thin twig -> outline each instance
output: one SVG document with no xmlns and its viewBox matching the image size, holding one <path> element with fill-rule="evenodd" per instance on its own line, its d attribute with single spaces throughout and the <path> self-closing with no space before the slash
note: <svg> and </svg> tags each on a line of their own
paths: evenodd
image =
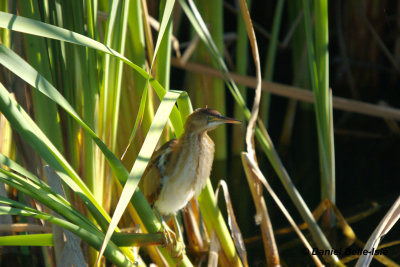
<svg viewBox="0 0 400 267">
<path fill-rule="evenodd" d="M 231 234 L 235 244 L 237 250 L 244 266 L 244 267 L 248 267 L 247 252 L 244 244 L 243 237 L 237 222 L 232 205 L 232 203 L 227 184 L 224 180 L 220 180 L 217 188 L 215 192 L 215 198 L 218 200 L 219 189 L 222 188 L 226 206 L 227 208 L 228 224 L 231 231 Z"/>
<path fill-rule="evenodd" d="M 52 228 L 47 226 L 37 225 L 39 224 L 21 223 L 15 223 L 13 224 L 0 224 L 0 232 L 39 232 L 50 233 L 52 232 Z"/>
<path fill-rule="evenodd" d="M 256 176 L 259 181 L 261 181 L 264 186 L 267 190 L 270 195 L 284 215 L 297 234 L 304 245 L 317 266 L 324 266 L 320 260 L 317 256 L 312 254 L 313 249 L 295 222 L 292 218 L 290 214 L 285 207 L 273 190 L 260 170 L 254 164 L 247 154 L 243 152 L 242 160 L 246 161 L 247 165 L 245 165 L 246 169 L 246 174 L 250 171 L 252 175 Z"/>
<path fill-rule="evenodd" d="M 254 30 L 248 9 L 247 4 L 245 0 L 239 1 L 243 19 L 244 20 L 250 43 L 254 62 L 256 70 L 256 83 L 254 100 L 250 118 L 247 127 L 245 136 L 246 140 L 247 152 L 242 152 L 242 159 L 245 169 L 250 169 L 247 167 L 251 166 L 252 171 L 248 171 L 247 176 L 249 185 L 251 189 L 258 211 L 262 217 L 261 225 L 263 230 L 263 234 L 264 248 L 266 252 L 268 265 L 273 266 L 280 266 L 280 261 L 276 243 L 273 233 L 272 226 L 261 191 L 252 189 L 255 184 L 260 183 L 258 179 L 254 179 L 254 175 L 249 172 L 260 171 L 258 165 L 255 150 L 254 138 L 257 120 L 258 118 L 261 95 L 262 80 L 259 54 L 258 47 Z"/>
</svg>

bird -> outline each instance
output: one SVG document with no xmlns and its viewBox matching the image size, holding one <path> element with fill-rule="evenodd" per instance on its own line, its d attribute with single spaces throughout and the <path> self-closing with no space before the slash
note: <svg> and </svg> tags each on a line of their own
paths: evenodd
<svg viewBox="0 0 400 267">
<path fill-rule="evenodd" d="M 175 214 L 180 210 L 194 197 L 197 197 L 205 186 L 211 171 L 215 149 L 215 145 L 213 141 L 207 133 L 221 125 L 226 124 L 237 124 L 242 123 L 238 120 L 222 116 L 217 110 L 209 108 L 201 108 L 196 110 L 187 117 L 184 127 L 184 132 L 179 139 L 173 139 L 169 141 L 156 150 L 151 157 L 148 165 L 139 183 L 139 187 L 149 203 L 162 217 L 171 216 L 174 218 L 174 225 L 177 229 Z"/>
</svg>

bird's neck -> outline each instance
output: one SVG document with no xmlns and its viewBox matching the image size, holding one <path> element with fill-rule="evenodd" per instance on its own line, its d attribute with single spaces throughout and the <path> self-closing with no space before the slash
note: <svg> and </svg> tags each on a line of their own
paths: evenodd
<svg viewBox="0 0 400 267">
<path fill-rule="evenodd" d="M 214 143 L 210 137 L 208 135 L 206 131 L 202 131 L 204 132 L 196 133 L 192 132 L 186 133 L 183 134 L 179 140 L 179 147 L 180 153 L 178 154 L 184 155 L 188 153 L 193 154 L 200 157 L 207 155 L 213 155 L 214 153 Z"/>
<path fill-rule="evenodd" d="M 214 144 L 211 138 L 208 136 L 207 131 L 203 131 L 201 132 L 192 132 L 186 133 L 186 132 L 182 135 L 180 139 L 182 143 L 189 144 L 187 143 L 197 144 L 199 145 L 206 142 L 208 143 L 211 142 L 214 146 Z"/>
<path fill-rule="evenodd" d="M 192 171 L 192 175 L 187 175 L 186 179 L 190 182 L 190 177 L 194 178 L 191 182 L 194 190 L 197 196 L 205 185 L 208 178 L 210 174 L 214 157 L 215 147 L 213 140 L 209 137 L 206 131 L 203 132 L 199 134 L 190 133 L 192 134 L 184 134 L 180 139 L 179 150 L 179 160 L 177 157 L 177 161 L 181 162 L 181 166 L 185 166 L 190 167 Z"/>
</svg>

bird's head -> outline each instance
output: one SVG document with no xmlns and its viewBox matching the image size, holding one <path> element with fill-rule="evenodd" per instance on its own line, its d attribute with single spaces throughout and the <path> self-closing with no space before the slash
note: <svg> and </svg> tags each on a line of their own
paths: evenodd
<svg viewBox="0 0 400 267">
<path fill-rule="evenodd" d="M 213 109 L 209 108 L 201 108 L 195 110 L 192 114 L 188 116 L 185 126 L 185 132 L 200 133 L 212 130 L 221 125 L 226 123 L 237 124 L 242 123 L 235 119 L 222 116 L 219 112 Z"/>
</svg>

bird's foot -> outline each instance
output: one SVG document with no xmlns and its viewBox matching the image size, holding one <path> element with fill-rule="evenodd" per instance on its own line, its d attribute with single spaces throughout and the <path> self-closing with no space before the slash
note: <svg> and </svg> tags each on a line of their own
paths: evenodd
<svg viewBox="0 0 400 267">
<path fill-rule="evenodd" d="M 170 251 L 171 255 L 176 258 L 182 259 L 185 253 L 185 246 L 184 241 L 178 236 L 180 235 L 177 236 L 175 232 L 163 221 L 162 224 L 162 228 L 163 234 L 165 238 L 165 247 L 167 247 Z"/>
</svg>

